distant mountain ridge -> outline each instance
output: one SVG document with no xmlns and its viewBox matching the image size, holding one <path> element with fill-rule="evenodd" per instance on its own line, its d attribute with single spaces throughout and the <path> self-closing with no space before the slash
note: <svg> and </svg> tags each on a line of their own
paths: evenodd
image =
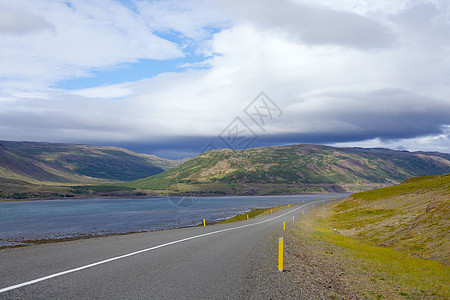
<svg viewBox="0 0 450 300">
<path fill-rule="evenodd" d="M 18 180 L 30 183 L 59 183 L 63 184 L 76 183 L 98 183 L 110 181 L 127 181 L 154 175 L 176 166 L 179 162 L 157 157 L 153 155 L 137 154 L 123 148 L 59 143 L 16 142 L 0 141 L 0 179 Z"/>
<path fill-rule="evenodd" d="M 131 187 L 140 189 L 165 190 L 177 194 L 188 194 L 194 192 L 200 194 L 271 194 L 321 192 L 349 192 L 365 190 L 382 187 L 399 183 L 410 177 L 425 175 L 445 174 L 450 172 L 450 154 L 431 152 L 412 152 L 384 149 L 340 148 L 318 145 L 292 145 L 255 148 L 244 150 L 216 150 L 205 153 L 187 161 L 177 167 L 160 174 L 127 183 Z"/>
<path fill-rule="evenodd" d="M 185 161 L 174 161 L 157 157 L 153 155 L 138 154 L 122 148 L 73 144 L 0 141 L 0 199 L 55 198 L 67 197 L 161 195 L 169 194 L 226 195 L 286 194 L 328 192 L 351 192 L 367 190 L 396 184 L 410 177 L 450 173 L 450 154 L 434 152 L 410 152 L 385 149 L 341 148 L 317 145 L 298 145 L 263 147 L 244 150 L 214 150 Z"/>
</svg>

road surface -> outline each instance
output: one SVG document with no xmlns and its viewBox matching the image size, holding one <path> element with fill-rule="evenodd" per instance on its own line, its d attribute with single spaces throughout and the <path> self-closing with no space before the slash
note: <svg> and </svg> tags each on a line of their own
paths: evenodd
<svg viewBox="0 0 450 300">
<path fill-rule="evenodd" d="M 291 227 L 292 217 L 301 218 L 303 209 L 306 214 L 313 204 L 318 205 L 333 199 L 326 199 L 324 194 L 324 199 L 302 203 L 262 217 L 235 223 L 116 236 L 56 243 L 20 248 L 13 248 L 0 251 L 0 299 L 85 299 L 89 298 L 126 299 L 240 299 L 249 293 L 250 279 L 255 276 L 254 272 L 265 272 L 258 269 L 255 258 L 264 256 L 273 245 L 276 236 L 282 236 L 282 223 L 286 221 L 286 231 Z M 275 254 L 273 258 L 273 270 L 277 269 L 277 258 Z"/>
</svg>

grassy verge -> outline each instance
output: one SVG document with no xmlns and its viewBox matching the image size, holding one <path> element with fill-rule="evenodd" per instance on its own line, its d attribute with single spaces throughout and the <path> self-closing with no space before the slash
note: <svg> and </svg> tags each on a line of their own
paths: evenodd
<svg viewBox="0 0 450 300">
<path fill-rule="evenodd" d="M 251 219 L 269 214 L 280 210 L 288 207 L 288 205 L 283 205 L 277 207 L 265 209 L 259 209 L 251 211 L 250 212 L 239 215 L 223 221 L 218 224 L 220 224 L 237 222 L 247 220 L 247 215 L 249 219 Z"/>
<path fill-rule="evenodd" d="M 314 251 L 325 259 L 332 259 L 347 275 L 346 281 L 354 290 L 359 291 L 359 296 L 371 299 L 450 299 L 449 287 L 450 268 L 440 262 L 422 259 L 390 248 L 372 245 L 367 242 L 338 234 L 332 229 L 333 225 L 324 215 L 331 205 L 326 205 L 315 210 L 308 216 L 300 220 L 297 224 L 298 228 L 293 233 L 294 237 L 304 241 Z"/>
<path fill-rule="evenodd" d="M 399 185 L 367 192 L 354 194 L 337 203 L 327 211 L 326 219 L 331 227 L 336 229 L 340 234 L 368 242 L 373 245 L 383 246 L 426 259 L 436 260 L 446 265 L 450 265 L 450 174 L 439 176 L 426 176 L 409 179 Z"/>
</svg>

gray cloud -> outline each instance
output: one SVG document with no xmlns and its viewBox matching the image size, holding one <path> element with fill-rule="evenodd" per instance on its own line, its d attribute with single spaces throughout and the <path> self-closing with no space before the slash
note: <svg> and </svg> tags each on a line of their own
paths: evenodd
<svg viewBox="0 0 450 300">
<path fill-rule="evenodd" d="M 304 132 L 304 136 L 310 141 L 307 137 L 315 135 L 319 139 L 328 139 L 328 143 L 335 141 L 365 140 L 374 138 L 387 139 L 393 139 L 412 138 L 427 135 L 434 135 L 442 133 L 443 126 L 450 123 L 450 102 L 399 89 L 382 89 L 363 92 L 339 92 L 327 93 L 311 96 L 308 100 L 316 103 L 317 107 L 303 112 L 302 105 L 293 108 L 295 117 L 304 120 L 299 122 L 287 120 L 295 124 L 300 131 L 312 122 L 315 126 L 308 132 Z"/>
<path fill-rule="evenodd" d="M 15 140 L 18 136 L 26 140 L 75 142 L 120 145 L 139 151 L 157 154 L 173 158 L 196 155 L 212 140 L 219 141 L 220 130 L 209 129 L 200 134 L 195 131 L 183 134 L 165 133 L 163 128 L 170 123 L 180 132 L 193 122 L 188 115 L 186 120 L 176 119 L 177 112 L 164 116 L 168 124 L 152 123 L 152 119 L 157 118 L 158 112 L 145 109 L 144 113 L 150 121 L 146 130 L 143 124 L 129 108 L 131 102 L 102 99 L 94 100 L 80 96 L 59 94 L 52 96 L 53 100 L 35 99 L 24 99 L 0 106 L 0 131 L 3 139 Z M 418 137 L 442 134 L 445 124 L 450 124 L 450 104 L 445 101 L 399 89 L 382 89 L 363 92 L 331 92 L 312 95 L 300 101 L 291 99 L 291 105 L 283 108 L 284 116 L 270 123 L 267 129 L 280 128 L 279 134 L 264 133 L 254 128 L 259 137 L 251 146 L 265 146 L 277 144 L 306 143 L 341 143 L 377 139 L 384 141 L 399 139 L 409 139 Z M 201 123 L 203 128 L 218 128 L 209 120 L 196 120 Z M 228 116 L 218 114 L 216 119 L 219 123 Z M 244 121 L 252 127 L 252 121 L 243 117 Z M 217 146 L 222 148 L 227 146 L 218 142 Z M 153 132 L 157 132 L 157 138 L 151 136 Z"/>
<path fill-rule="evenodd" d="M 450 2 L 444 2 L 440 5 L 436 3 L 426 2 L 419 2 L 410 5 L 395 15 L 389 16 L 389 20 L 390 20 L 400 27 L 402 34 L 409 36 L 415 37 L 417 43 L 422 47 L 428 47 L 433 49 L 433 52 L 445 50 L 450 44 L 450 23 L 448 20 L 450 13 Z"/>
<path fill-rule="evenodd" d="M 378 21 L 355 13 L 334 10 L 319 6 L 296 3 L 286 0 L 255 0 L 243 2 L 241 1 L 226 1 L 224 5 L 246 21 L 250 21 L 265 29 L 277 30 L 283 33 L 287 33 L 296 38 L 308 44 L 315 45 L 335 45 L 366 49 L 375 48 L 383 48 L 392 46 L 396 38 L 393 32 L 387 27 Z"/>
<path fill-rule="evenodd" d="M 0 6 L 0 33 L 16 35 L 17 34 L 21 35 L 29 33 L 50 30 L 50 31 L 55 28 L 50 24 L 43 18 L 35 15 L 29 12 L 9 9 L 5 7 Z"/>
</svg>

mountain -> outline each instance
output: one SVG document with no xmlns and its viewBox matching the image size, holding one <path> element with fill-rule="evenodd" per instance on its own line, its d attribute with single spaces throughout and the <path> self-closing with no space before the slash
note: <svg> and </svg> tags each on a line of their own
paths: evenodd
<svg viewBox="0 0 450 300">
<path fill-rule="evenodd" d="M 427 259 L 437 260 L 447 265 L 449 264 L 450 234 L 450 174 L 438 176 L 425 176 L 409 179 L 398 185 L 355 194 L 333 206 L 327 220 L 333 228 L 343 235 L 357 238 L 374 244 L 392 248 Z"/>
<path fill-rule="evenodd" d="M 134 188 L 163 191 L 169 188 L 170 192 L 178 194 L 270 194 L 293 193 L 326 192 L 351 192 L 372 189 L 396 184 L 410 177 L 425 175 L 442 174 L 450 172 L 450 155 L 436 152 L 417 152 L 397 151 L 386 149 L 340 148 L 317 145 L 292 145 L 255 148 L 244 150 L 215 150 L 205 153 L 187 161 L 177 167 L 154 176 L 129 182 L 127 185 Z"/>
<path fill-rule="evenodd" d="M 160 158 L 153 155 L 137 154 L 123 148 L 70 144 L 23 142 L 0 141 L 0 192 L 43 191 L 68 191 L 56 186 L 66 186 L 78 184 L 100 184 L 110 182 L 128 181 L 153 175 L 160 173 L 179 164 L 180 162 Z"/>
<path fill-rule="evenodd" d="M 396 184 L 410 177 L 426 175 L 450 173 L 450 155 L 436 152 L 410 152 L 385 149 L 339 148 L 315 145 L 298 145 L 265 147 L 234 151 L 230 150 L 215 150 L 200 155 L 183 163 L 160 158 L 152 155 L 138 154 L 122 148 L 94 146 L 88 145 L 0 141 L 0 198 L 14 199 L 31 198 L 68 197 L 89 195 L 110 196 L 125 196 L 163 193 L 184 194 L 198 193 L 199 195 L 224 194 L 284 194 L 319 192 L 352 192 L 372 189 Z"/>
</svg>

